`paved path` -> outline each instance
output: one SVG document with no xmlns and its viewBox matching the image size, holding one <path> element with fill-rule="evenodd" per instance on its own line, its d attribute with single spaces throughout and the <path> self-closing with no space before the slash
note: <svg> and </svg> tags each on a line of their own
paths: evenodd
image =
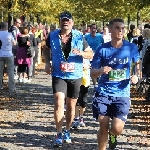
<svg viewBox="0 0 150 150">
<path fill-rule="evenodd" d="M 42 64 L 38 70 L 39 74 L 35 76 L 37 77 L 30 83 L 16 83 L 17 90 L 17 94 L 11 97 L 8 94 L 6 89 L 0 92 L 0 150 L 53 150 L 52 144 L 54 139 L 55 131 L 55 125 L 53 117 L 53 106 L 54 102 L 52 94 L 51 77 L 45 74 L 43 70 L 44 66 Z M 136 100 L 131 102 L 133 103 L 131 108 L 128 121 L 126 123 L 125 129 L 122 135 L 118 137 L 118 145 L 117 149 L 122 150 L 150 150 L 150 145 L 147 144 L 150 137 L 146 135 L 146 132 L 142 131 L 141 133 L 142 129 L 146 130 L 146 122 L 143 127 L 142 126 L 145 115 L 145 110 L 149 111 L 150 108 L 148 104 L 144 103 L 142 107 L 143 108 L 143 118 L 139 116 L 142 102 Z M 88 107 L 86 111 L 86 116 L 85 121 L 87 126 L 78 130 L 72 130 L 73 141 L 71 145 L 65 145 L 58 150 L 78 150 L 76 149 L 85 150 L 97 150 L 97 146 L 96 135 L 98 128 L 99 124 L 92 119 L 91 103 L 92 95 L 92 88 L 90 88 L 88 100 Z M 148 115 L 150 116 L 150 112 Z M 150 138 L 149 141 L 150 144 Z"/>
</svg>

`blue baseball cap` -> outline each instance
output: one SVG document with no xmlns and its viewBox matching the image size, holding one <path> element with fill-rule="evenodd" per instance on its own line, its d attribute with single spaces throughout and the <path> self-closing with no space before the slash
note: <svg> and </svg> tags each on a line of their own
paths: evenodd
<svg viewBox="0 0 150 150">
<path fill-rule="evenodd" d="M 60 15 L 60 18 L 61 20 L 65 18 L 68 19 L 73 19 L 73 18 L 70 12 L 66 11 L 64 13 L 63 11 Z"/>
</svg>

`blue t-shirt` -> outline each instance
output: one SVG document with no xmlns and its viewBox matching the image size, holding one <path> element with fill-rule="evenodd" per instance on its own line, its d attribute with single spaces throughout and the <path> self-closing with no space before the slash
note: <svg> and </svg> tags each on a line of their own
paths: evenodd
<svg viewBox="0 0 150 150">
<path fill-rule="evenodd" d="M 102 46 L 100 45 L 104 43 L 104 40 L 101 34 L 100 33 L 96 33 L 96 36 L 92 37 L 94 36 L 91 36 L 91 34 L 87 34 L 85 35 L 85 39 L 91 48 L 92 48 L 93 52 L 95 52 L 99 46 Z"/>
<path fill-rule="evenodd" d="M 108 66 L 112 68 L 112 71 L 107 74 L 102 74 L 100 78 L 99 78 L 97 91 L 104 95 L 107 95 L 117 97 L 130 97 L 130 67 L 132 62 L 136 62 L 140 60 L 139 54 L 138 51 L 138 47 L 133 43 L 129 43 L 129 42 L 124 40 L 123 42 L 123 46 L 120 48 L 114 48 L 111 44 L 111 42 L 106 43 L 99 47 L 96 52 L 93 59 L 92 64 L 92 68 L 98 69 L 105 66 Z"/>
</svg>

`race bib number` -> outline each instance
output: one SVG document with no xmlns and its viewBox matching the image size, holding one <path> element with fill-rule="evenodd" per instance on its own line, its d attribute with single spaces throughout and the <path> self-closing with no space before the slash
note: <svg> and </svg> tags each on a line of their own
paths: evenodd
<svg viewBox="0 0 150 150">
<path fill-rule="evenodd" d="M 74 72 L 75 68 L 75 63 L 68 63 L 64 62 L 60 64 L 62 65 L 60 66 L 62 71 L 65 72 Z"/>
<path fill-rule="evenodd" d="M 124 69 L 119 69 L 117 70 L 111 70 L 109 73 L 109 81 L 121 81 L 126 79 L 126 71 L 128 70 Z"/>
</svg>

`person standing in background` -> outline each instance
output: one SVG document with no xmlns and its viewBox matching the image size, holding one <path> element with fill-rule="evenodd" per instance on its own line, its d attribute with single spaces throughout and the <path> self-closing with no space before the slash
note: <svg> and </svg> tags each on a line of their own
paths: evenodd
<svg viewBox="0 0 150 150">
<path fill-rule="evenodd" d="M 22 23 L 20 19 L 18 18 L 13 20 L 16 21 L 13 23 L 15 24 L 11 26 L 8 31 L 12 33 L 13 36 L 15 41 L 16 41 L 16 45 L 13 45 L 12 50 L 13 56 L 14 54 L 14 60 L 16 58 L 16 54 L 18 46 L 17 39 L 18 35 L 20 35 L 20 30 L 19 29 Z M 18 79 L 17 67 L 14 63 L 14 76 L 15 74 L 14 79 Z"/>
<path fill-rule="evenodd" d="M 14 40 L 14 38 L 11 33 L 8 32 L 8 23 L 4 22 L 3 21 L 0 25 L 1 26 L 0 35 L 0 90 L 4 89 L 3 88 L 3 81 L 2 83 L 3 75 L 3 71 L 5 63 L 6 63 L 7 67 L 8 77 L 8 86 L 9 92 L 11 95 L 11 92 L 15 92 L 16 91 L 14 77 L 14 59 L 12 51 L 12 45 L 16 45 L 16 40 Z"/>
<path fill-rule="evenodd" d="M 94 54 L 96 52 L 97 48 L 103 44 L 104 42 L 104 40 L 101 34 L 100 33 L 96 33 L 97 31 L 97 25 L 95 24 L 91 24 L 90 29 L 90 34 L 86 34 L 85 37 L 85 39 L 90 47 L 92 48 Z M 92 77 L 93 87 L 94 85 L 94 92 L 97 87 L 97 83 L 96 85 L 97 82 L 97 79 L 93 79 Z"/>
</svg>

